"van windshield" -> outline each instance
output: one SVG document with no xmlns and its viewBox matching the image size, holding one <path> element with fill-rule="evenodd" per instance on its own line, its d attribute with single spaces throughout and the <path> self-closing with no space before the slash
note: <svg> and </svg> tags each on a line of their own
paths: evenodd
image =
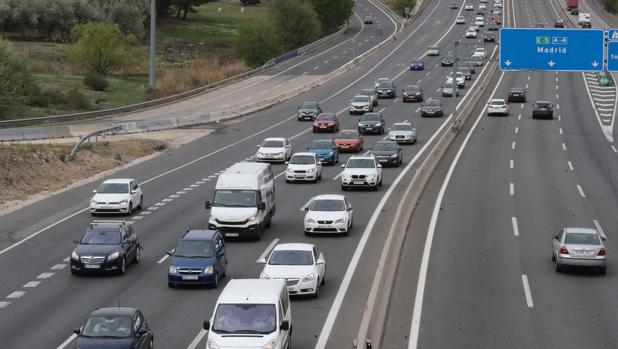
<svg viewBox="0 0 618 349">
<path fill-rule="evenodd" d="M 257 195 L 256 191 L 248 190 L 216 190 L 215 195 L 213 206 L 218 207 L 257 207 Z"/>
<path fill-rule="evenodd" d="M 270 334 L 276 330 L 276 310 L 274 304 L 219 304 L 213 321 L 212 331 L 216 333 L 253 334 Z"/>
</svg>

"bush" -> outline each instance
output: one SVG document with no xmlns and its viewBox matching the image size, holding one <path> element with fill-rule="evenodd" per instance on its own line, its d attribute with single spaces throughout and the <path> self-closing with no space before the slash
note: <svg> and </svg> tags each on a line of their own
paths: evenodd
<svg viewBox="0 0 618 349">
<path fill-rule="evenodd" d="M 66 99 L 64 94 L 58 91 L 54 90 L 42 90 L 38 88 L 34 89 L 30 97 L 29 105 L 35 107 L 46 108 L 53 105 L 64 104 L 65 99 Z"/>
<path fill-rule="evenodd" d="M 30 95 L 36 86 L 30 73 L 27 69 L 23 61 L 13 53 L 8 43 L 4 40 L 0 38 L 0 119 L 11 118 L 20 115 L 28 101 Z"/>
<path fill-rule="evenodd" d="M 256 21 L 239 25 L 238 34 L 235 40 L 235 49 L 238 54 L 248 66 L 255 67 L 259 67 L 269 60 L 282 52 L 281 40 L 277 32 L 271 23 L 263 18 L 256 19 Z"/>
<path fill-rule="evenodd" d="M 102 75 L 94 73 L 89 73 L 85 75 L 84 80 L 84 84 L 90 88 L 95 91 L 104 91 L 109 85 L 109 83 L 107 79 Z"/>
<path fill-rule="evenodd" d="M 67 93 L 66 98 L 66 105 L 74 109 L 90 109 L 90 105 L 88 100 L 86 96 L 77 90 L 78 89 L 73 88 Z"/>
</svg>

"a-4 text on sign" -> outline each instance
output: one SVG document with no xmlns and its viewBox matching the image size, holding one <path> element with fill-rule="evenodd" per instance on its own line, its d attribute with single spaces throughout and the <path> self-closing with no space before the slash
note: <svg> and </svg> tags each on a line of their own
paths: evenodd
<svg viewBox="0 0 618 349">
<path fill-rule="evenodd" d="M 604 66 L 604 31 L 600 29 L 561 29 L 511 28 L 501 28 L 499 49 L 500 69 L 506 71 L 602 71 Z"/>
</svg>

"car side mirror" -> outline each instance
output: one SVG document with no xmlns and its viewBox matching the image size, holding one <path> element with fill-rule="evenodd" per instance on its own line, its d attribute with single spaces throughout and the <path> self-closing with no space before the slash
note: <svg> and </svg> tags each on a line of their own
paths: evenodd
<svg viewBox="0 0 618 349">
<path fill-rule="evenodd" d="M 264 210 L 266 209 L 266 205 L 265 202 L 260 202 L 258 206 L 259 211 L 260 210 Z"/>
<path fill-rule="evenodd" d="M 288 165 L 289 163 L 289 161 L 285 161 L 284 164 Z"/>
<path fill-rule="evenodd" d="M 607 239 L 607 237 L 605 236 L 601 236 L 601 239 L 604 241 L 608 240 Z"/>
<path fill-rule="evenodd" d="M 265 258 L 261 258 L 256 262 L 259 264 L 266 264 L 266 258 L 264 257 Z"/>
<path fill-rule="evenodd" d="M 148 329 L 144 327 L 143 327 L 139 329 L 138 332 L 139 335 L 144 335 L 148 333 Z"/>
<path fill-rule="evenodd" d="M 209 201 L 205 201 L 205 208 L 206 210 L 210 210 L 212 207 L 212 203 Z"/>
<path fill-rule="evenodd" d="M 316 264 L 325 264 L 325 260 L 322 258 L 318 258 L 318 261 L 317 259 Z"/>
<path fill-rule="evenodd" d="M 95 189 L 91 191 L 93 192 L 92 193 L 96 194 L 97 192 L 97 190 Z"/>
<path fill-rule="evenodd" d="M 172 256 L 174 255 L 175 249 L 176 248 L 172 249 L 167 252 L 167 255 Z"/>
<path fill-rule="evenodd" d="M 284 320 L 284 322 L 283 320 L 280 326 L 280 329 L 283 331 L 288 331 L 289 329 L 289 324 L 288 320 Z"/>
<path fill-rule="evenodd" d="M 383 165 L 379 164 L 378 163 L 377 168 L 382 168 L 382 166 Z"/>
<path fill-rule="evenodd" d="M 207 331 L 210 329 L 210 322 L 209 320 L 205 320 L 203 323 L 203 329 Z"/>
<path fill-rule="evenodd" d="M 341 168 L 345 168 L 346 166 L 347 165 L 343 164 L 342 163 Z"/>
<path fill-rule="evenodd" d="M 75 328 L 73 331 L 74 333 L 79 335 L 81 331 L 81 329 L 79 328 Z"/>
<path fill-rule="evenodd" d="M 74 241 L 73 239 L 73 243 L 78 244 L 79 244 L 80 240 L 79 239 L 75 239 Z"/>
</svg>

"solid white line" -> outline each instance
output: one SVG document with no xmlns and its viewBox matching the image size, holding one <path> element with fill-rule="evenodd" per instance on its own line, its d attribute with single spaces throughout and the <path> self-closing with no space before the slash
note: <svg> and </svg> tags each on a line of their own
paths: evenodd
<svg viewBox="0 0 618 349">
<path fill-rule="evenodd" d="M 45 272 L 47 273 L 42 273 L 36 277 L 39 279 L 45 279 L 49 278 L 55 274 L 56 273 L 50 272 Z"/>
<path fill-rule="evenodd" d="M 514 184 L 512 181 L 509 186 L 509 192 L 512 197 L 514 194 Z"/>
<path fill-rule="evenodd" d="M 512 143 L 512 150 L 515 150 L 516 146 L 516 142 L 514 140 Z"/>
<path fill-rule="evenodd" d="M 510 168 L 513 169 L 514 167 L 514 160 L 511 159 L 510 162 Z"/>
<path fill-rule="evenodd" d="M 195 349 L 207 333 L 207 331 L 201 328 L 198 334 L 189 345 L 187 348 L 188 349 Z"/>
<path fill-rule="evenodd" d="M 585 198 L 586 196 L 582 188 L 578 183 L 576 186 L 578 190 L 581 197 Z"/>
<path fill-rule="evenodd" d="M 616 153 L 618 153 L 618 149 L 613 145 L 611 145 L 612 150 Z"/>
<path fill-rule="evenodd" d="M 11 302 L 5 301 L 0 301 L 0 309 L 5 308 L 9 305 L 11 304 Z"/>
<path fill-rule="evenodd" d="M 563 141 L 562 144 L 563 151 L 564 149 L 566 152 L 566 145 Z"/>
<path fill-rule="evenodd" d="M 522 274 L 522 280 L 525 294 L 527 306 L 530 308 L 533 308 L 533 302 L 530 288 L 527 276 L 526 274 Z"/>
<path fill-rule="evenodd" d="M 169 255 L 165 254 L 164 256 L 160 258 L 157 262 L 157 264 L 161 264 L 162 263 L 168 258 L 169 258 Z"/>
<path fill-rule="evenodd" d="M 56 348 L 58 349 L 63 349 L 74 340 L 78 336 L 75 334 L 73 334 L 68 338 L 61 344 Z"/>
<path fill-rule="evenodd" d="M 39 281 L 30 281 L 22 286 L 22 287 L 27 288 L 33 288 L 38 286 L 41 282 Z"/>
<path fill-rule="evenodd" d="M 279 238 L 275 238 L 266 248 L 256 261 L 256 263 L 259 263 L 261 259 L 265 259 L 268 254 L 275 246 L 279 241 Z"/>
<path fill-rule="evenodd" d="M 514 236 L 519 236 L 518 222 L 516 217 L 512 217 L 512 224 Z"/>
<path fill-rule="evenodd" d="M 605 239 L 607 238 L 598 220 L 594 219 L 593 222 L 597 230 L 603 239 Z"/>
<path fill-rule="evenodd" d="M 7 296 L 6 297 L 6 298 L 11 299 L 16 299 L 21 297 L 27 293 L 24 291 L 16 291 L 14 292 L 13 292 Z"/>
<path fill-rule="evenodd" d="M 54 270 L 60 270 L 64 269 L 67 265 L 68 264 L 57 264 L 53 266 L 49 269 Z"/>
<path fill-rule="evenodd" d="M 573 171 L 574 169 L 572 164 L 571 161 L 568 161 L 568 166 L 570 171 Z"/>
</svg>

